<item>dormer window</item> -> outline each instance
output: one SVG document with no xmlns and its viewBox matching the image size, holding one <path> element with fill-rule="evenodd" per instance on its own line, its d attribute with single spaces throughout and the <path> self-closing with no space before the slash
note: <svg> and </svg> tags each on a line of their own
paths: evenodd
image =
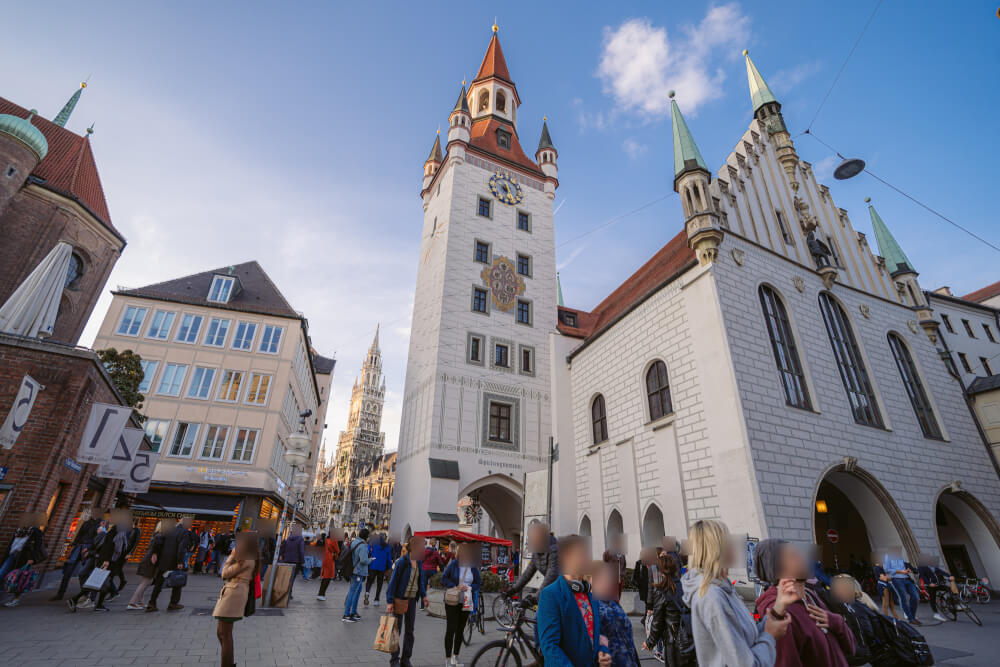
<svg viewBox="0 0 1000 667">
<path fill-rule="evenodd" d="M 209 301 L 221 303 L 227 303 L 233 294 L 234 289 L 235 278 L 230 276 L 222 276 L 216 275 L 213 279 L 208 297 Z"/>
<path fill-rule="evenodd" d="M 567 312 L 569 311 L 559 310 L 559 318 L 561 322 L 567 326 L 577 328 L 577 317 L 575 313 Z"/>
<path fill-rule="evenodd" d="M 497 143 L 499 148 L 510 149 L 511 133 L 506 131 L 507 130 L 499 129 L 497 131 Z"/>
<path fill-rule="evenodd" d="M 502 91 L 498 91 L 496 95 L 496 110 L 499 112 L 506 113 L 506 97 Z"/>
</svg>

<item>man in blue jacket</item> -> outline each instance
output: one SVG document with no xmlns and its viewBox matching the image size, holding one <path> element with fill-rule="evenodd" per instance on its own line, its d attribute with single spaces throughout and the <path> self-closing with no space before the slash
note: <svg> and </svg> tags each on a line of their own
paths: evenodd
<svg viewBox="0 0 1000 667">
<path fill-rule="evenodd" d="M 610 667 L 612 662 L 607 641 L 602 641 L 599 608 L 591 593 L 585 578 L 591 565 L 590 545 L 587 539 L 578 535 L 569 535 L 558 540 L 559 570 L 563 575 L 540 592 L 537 616 L 537 624 L 540 648 L 546 667 L 589 667 L 596 664 L 602 667 Z"/>
<path fill-rule="evenodd" d="M 400 632 L 401 655 L 399 649 L 391 654 L 390 665 L 394 667 L 411 667 L 410 659 L 412 655 L 414 642 L 414 626 L 418 599 L 426 604 L 425 581 L 421 574 L 426 543 L 424 538 L 415 536 L 408 539 L 409 553 L 400 557 L 394 564 L 386 593 L 387 612 L 395 615 Z"/>
</svg>

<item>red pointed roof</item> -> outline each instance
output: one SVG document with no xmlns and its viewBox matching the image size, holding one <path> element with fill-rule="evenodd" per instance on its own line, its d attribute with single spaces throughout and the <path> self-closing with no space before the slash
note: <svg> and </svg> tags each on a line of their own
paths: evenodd
<svg viewBox="0 0 1000 667">
<path fill-rule="evenodd" d="M 504 122 L 493 116 L 488 116 L 473 123 L 470 134 L 470 146 L 486 153 L 490 156 L 509 162 L 529 170 L 535 175 L 542 176 L 541 172 L 537 164 L 526 155 L 519 143 L 516 132 L 511 124 Z M 497 140 L 497 131 L 500 127 L 511 134 L 510 145 L 509 149 L 500 148 Z"/>
<path fill-rule="evenodd" d="M 112 224 L 107 204 L 89 140 L 86 136 L 82 136 L 37 115 L 31 121 L 46 137 L 49 149 L 47 154 L 31 174 L 42 181 L 41 186 L 80 202 L 119 238 L 124 239 Z M 27 118 L 29 111 L 0 96 L 0 113 Z"/>
<path fill-rule="evenodd" d="M 980 303 L 984 301 L 1000 294 L 1000 282 L 997 282 L 970 293 L 962 297 L 963 300 Z"/>
<path fill-rule="evenodd" d="M 501 47 L 496 33 L 494 32 L 474 82 L 491 77 L 495 77 L 503 80 L 513 85 Z"/>
</svg>

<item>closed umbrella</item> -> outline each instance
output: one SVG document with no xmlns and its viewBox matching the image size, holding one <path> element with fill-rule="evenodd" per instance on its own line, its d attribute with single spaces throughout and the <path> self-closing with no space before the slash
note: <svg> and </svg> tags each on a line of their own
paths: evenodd
<svg viewBox="0 0 1000 667">
<path fill-rule="evenodd" d="M 0 308 L 0 331 L 28 337 L 47 338 L 52 335 L 72 254 L 72 245 L 61 241 L 40 263 Z"/>
</svg>

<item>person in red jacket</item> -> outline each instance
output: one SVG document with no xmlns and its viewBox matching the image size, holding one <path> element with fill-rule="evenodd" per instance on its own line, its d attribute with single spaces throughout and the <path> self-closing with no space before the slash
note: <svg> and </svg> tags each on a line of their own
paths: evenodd
<svg viewBox="0 0 1000 667">
<path fill-rule="evenodd" d="M 776 667 L 848 667 L 848 657 L 855 653 L 855 640 L 851 631 L 841 616 L 830 611 L 818 596 L 805 586 L 810 570 L 807 559 L 797 547 L 783 540 L 771 538 L 762 541 L 757 545 L 755 570 L 759 579 L 768 586 L 756 600 L 756 610 L 762 617 L 770 611 L 780 617 L 791 616 L 791 625 L 786 635 L 776 641 Z M 779 580 L 782 587 L 793 588 L 799 600 L 779 611 L 776 606 Z"/>
<path fill-rule="evenodd" d="M 438 542 L 428 543 L 422 565 L 421 577 L 423 589 L 427 591 L 427 582 L 430 577 L 439 570 L 442 564 L 441 556 L 436 546 Z M 423 599 L 421 599 L 421 609 L 425 609 L 425 604 Z"/>
</svg>

